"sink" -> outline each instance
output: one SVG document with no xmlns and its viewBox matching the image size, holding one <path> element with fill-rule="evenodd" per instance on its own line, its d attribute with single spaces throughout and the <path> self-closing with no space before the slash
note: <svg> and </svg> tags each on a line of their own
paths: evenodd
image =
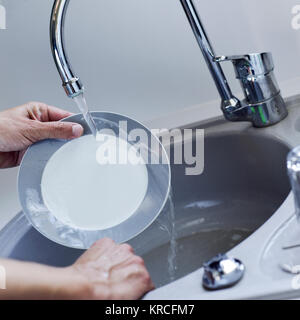
<svg viewBox="0 0 300 320">
<path fill-rule="evenodd" d="M 174 240 L 170 242 L 170 214 L 171 202 L 168 203 L 158 219 L 140 235 L 130 241 L 138 255 L 142 255 L 149 270 L 156 286 L 160 287 L 184 276 L 200 268 L 204 262 L 219 253 L 224 253 L 236 246 L 248 237 L 267 221 L 285 200 L 288 195 L 290 188 L 286 172 L 286 156 L 289 150 L 289 146 L 273 136 L 259 133 L 235 132 L 222 132 L 217 134 L 208 134 L 205 138 L 205 166 L 203 174 L 199 176 L 185 176 L 185 165 L 172 165 L 172 196 L 175 209 L 175 221 L 176 255 L 174 255 Z M 47 239 L 30 226 L 23 214 L 19 213 L 0 233 L 0 256 L 23 260 L 49 264 L 55 266 L 67 266 L 75 261 L 82 251 L 61 246 Z M 177 144 L 170 149 L 177 148 Z"/>
</svg>

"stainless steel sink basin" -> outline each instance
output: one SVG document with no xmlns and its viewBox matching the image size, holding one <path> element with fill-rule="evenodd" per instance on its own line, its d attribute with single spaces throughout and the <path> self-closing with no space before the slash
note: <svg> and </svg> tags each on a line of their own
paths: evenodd
<svg viewBox="0 0 300 320">
<path fill-rule="evenodd" d="M 175 206 L 175 235 L 177 239 L 176 259 L 170 248 L 170 236 L 164 225 L 170 225 L 169 204 L 156 222 L 136 238 L 130 241 L 137 253 L 143 256 L 154 281 L 157 287 L 161 286 L 186 275 L 202 266 L 202 263 L 219 253 L 224 253 L 238 244 L 250 235 L 269 219 L 286 198 L 290 190 L 285 163 L 289 147 L 279 140 L 271 136 L 238 132 L 233 133 L 225 132 L 221 134 L 207 135 L 205 139 L 205 166 L 204 173 L 199 176 L 185 176 L 185 165 L 172 165 L 172 177 L 173 199 Z M 71 264 L 83 252 L 75 249 L 71 249 L 55 244 L 41 235 L 30 226 L 24 216 L 20 213 L 0 234 L 0 256 L 45 263 L 56 266 L 65 266 Z"/>
</svg>

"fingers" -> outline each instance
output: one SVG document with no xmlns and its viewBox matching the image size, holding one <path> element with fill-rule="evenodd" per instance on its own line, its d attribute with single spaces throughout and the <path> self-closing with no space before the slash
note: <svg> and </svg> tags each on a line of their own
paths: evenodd
<svg viewBox="0 0 300 320">
<path fill-rule="evenodd" d="M 100 240 L 99 240 L 92 245 L 92 246 L 87 252 L 94 256 L 95 259 L 101 256 L 106 253 L 108 253 L 110 254 L 117 246 L 116 242 L 109 238 L 104 238 Z"/>
<path fill-rule="evenodd" d="M 72 113 L 53 106 L 48 106 L 47 110 L 48 114 L 48 121 L 58 121 L 68 117 L 74 114 L 72 114 Z"/>
<path fill-rule="evenodd" d="M 106 269 L 110 269 L 113 265 L 117 265 L 123 263 L 127 260 L 133 255 L 133 251 L 132 247 L 126 244 L 118 245 L 113 240 L 108 238 L 104 238 L 94 243 L 92 247 L 88 250 L 86 252 L 83 256 L 79 258 L 78 262 L 89 260 L 97 261 L 100 260 L 105 260 L 105 263 L 101 263 L 101 267 L 105 267 Z"/>
<path fill-rule="evenodd" d="M 37 120 L 43 122 L 58 121 L 68 117 L 72 115 L 72 113 L 62 109 L 39 102 L 30 102 L 25 105 L 24 105 L 31 120 Z"/>
<path fill-rule="evenodd" d="M 104 239 L 99 240 L 92 245 L 82 256 L 78 258 L 77 263 L 81 264 L 91 260 L 96 261 L 100 258 L 104 256 L 110 256 L 111 253 L 117 245 L 112 239 L 106 238 L 102 238 Z"/>
<path fill-rule="evenodd" d="M 83 133 L 83 129 L 82 126 L 76 123 L 66 122 L 61 122 L 59 121 L 73 114 L 69 112 L 40 102 L 30 102 L 24 105 L 6 110 L 7 111 L 2 112 L 2 118 L 8 118 L 17 129 L 16 132 L 19 132 L 25 138 L 26 142 L 21 146 L 23 149 L 35 142 L 46 139 L 71 139 L 80 137 Z"/>
<path fill-rule="evenodd" d="M 113 285 L 113 292 L 118 293 L 116 298 L 121 299 L 138 299 L 142 297 L 146 293 L 154 289 L 154 286 L 151 279 L 149 274 L 143 264 L 131 264 L 126 267 L 119 269 L 114 270 L 115 281 Z M 113 299 L 116 297 L 112 297 Z"/>
<path fill-rule="evenodd" d="M 93 288 L 93 298 L 100 299 L 103 295 L 103 286 L 105 286 L 108 299 L 137 299 L 154 288 L 152 281 L 142 258 L 135 255 L 132 247 L 127 244 L 118 244 L 110 239 L 106 238 L 98 241 L 78 259 L 73 266 L 80 272 L 88 276 L 89 281 Z"/>
<path fill-rule="evenodd" d="M 33 140 L 37 141 L 45 139 L 72 139 L 80 137 L 83 133 L 83 131 L 84 131 L 82 126 L 76 123 L 66 122 L 44 122 L 46 123 L 41 122 L 37 126 L 35 125 L 32 129 Z"/>
<path fill-rule="evenodd" d="M 66 122 L 59 122 L 63 119 L 72 115 L 72 113 L 62 109 L 39 102 L 30 102 L 22 106 L 11 109 L 7 111 L 11 116 L 14 114 L 19 114 L 19 118 L 14 115 L 15 121 L 19 120 L 20 121 L 22 117 L 26 117 L 29 121 L 27 119 L 26 125 L 23 129 L 25 137 L 29 139 L 32 143 L 40 140 L 47 139 L 71 139 L 80 137 L 83 133 L 83 127 L 76 123 Z"/>
<path fill-rule="evenodd" d="M 91 249 L 94 248 L 108 248 L 114 245 L 117 245 L 115 241 L 109 238 L 104 238 L 102 239 L 101 239 L 97 241 L 92 245 Z"/>
<path fill-rule="evenodd" d="M 113 249 L 110 253 L 110 265 L 108 262 L 108 265 L 109 269 L 116 268 L 122 268 L 126 266 L 134 263 L 138 260 L 143 262 L 142 258 L 135 256 L 133 252 L 133 248 L 129 245 L 128 244 L 124 244 L 122 245 L 117 245 L 114 250 Z"/>
</svg>

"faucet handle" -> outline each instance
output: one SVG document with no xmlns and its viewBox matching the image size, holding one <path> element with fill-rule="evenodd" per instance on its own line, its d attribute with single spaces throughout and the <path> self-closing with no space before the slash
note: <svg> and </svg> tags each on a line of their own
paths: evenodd
<svg viewBox="0 0 300 320">
<path fill-rule="evenodd" d="M 231 61 L 236 60 L 243 60 L 241 59 L 247 60 L 249 59 L 249 55 L 233 55 L 229 56 L 220 56 L 214 57 L 214 61 L 217 62 Z"/>
<path fill-rule="evenodd" d="M 282 98 L 279 99 L 280 90 L 274 74 L 274 65 L 272 55 L 270 52 L 256 53 L 240 55 L 226 56 L 220 56 L 215 58 L 218 62 L 231 61 L 234 66 L 236 77 L 240 82 L 243 91 L 248 105 L 259 105 L 276 97 L 280 100 L 277 104 L 282 105 Z"/>
<path fill-rule="evenodd" d="M 300 221 L 300 146 L 299 146 L 295 148 L 288 154 L 287 160 L 288 176 L 289 174 L 290 181 L 294 196 L 295 208 L 295 213 L 297 217 L 298 221 Z"/>
<path fill-rule="evenodd" d="M 240 55 L 224 56 L 219 56 L 213 59 L 217 62 L 232 61 L 235 67 L 236 75 L 238 79 L 243 79 L 248 76 L 252 76 L 265 75 L 269 73 L 274 70 L 274 64 L 271 52 L 265 52 L 263 53 L 256 53 Z"/>
<path fill-rule="evenodd" d="M 221 56 L 213 58 L 215 62 L 231 61 L 234 66 L 236 77 L 239 81 L 245 97 L 244 104 L 248 107 L 249 115 L 254 126 L 262 127 L 274 124 L 286 117 L 287 111 L 284 101 L 280 93 L 280 89 L 276 80 L 274 72 L 274 65 L 272 55 L 269 51 L 262 53 L 256 53 L 240 55 L 226 56 Z"/>
</svg>

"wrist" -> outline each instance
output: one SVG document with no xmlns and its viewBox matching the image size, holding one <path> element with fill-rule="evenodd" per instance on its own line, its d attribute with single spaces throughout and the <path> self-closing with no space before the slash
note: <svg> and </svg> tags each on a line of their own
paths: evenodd
<svg viewBox="0 0 300 320">
<path fill-rule="evenodd" d="M 50 299 L 55 299 L 59 300 L 61 299 L 68 300 L 72 300 L 91 299 L 92 293 L 92 287 L 87 278 L 78 272 L 76 270 L 73 266 L 68 267 L 59 269 L 59 276 L 57 282 L 52 291 Z"/>
<path fill-rule="evenodd" d="M 91 287 L 86 278 L 79 274 L 73 271 L 72 267 L 66 268 L 58 268 L 45 266 L 34 263 L 20 262 L 9 260 L 0 260 L 0 264 L 5 267 L 6 273 L 6 290 L 0 290 L 0 299 L 21 299 L 36 300 L 85 299 L 89 299 Z"/>
</svg>

